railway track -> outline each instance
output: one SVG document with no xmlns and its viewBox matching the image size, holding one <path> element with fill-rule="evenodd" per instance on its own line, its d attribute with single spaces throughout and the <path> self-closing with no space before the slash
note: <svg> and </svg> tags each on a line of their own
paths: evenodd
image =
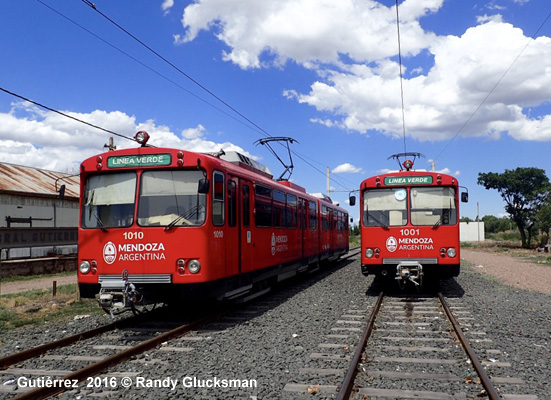
<svg viewBox="0 0 551 400">
<path fill-rule="evenodd" d="M 228 307 L 220 311 L 211 313 L 184 323 L 176 323 L 177 327 L 168 331 L 164 328 L 157 326 L 149 327 L 145 325 L 149 322 L 145 316 L 130 318 L 123 321 L 110 324 L 35 348 L 0 359 L 1 374 L 26 375 L 41 375 L 48 378 L 47 380 L 33 379 L 25 379 L 25 383 L 32 381 L 32 387 L 36 388 L 12 398 L 17 400 L 32 399 L 45 399 L 63 392 L 71 388 L 76 388 L 78 383 L 91 378 L 114 366 L 176 338 L 186 334 L 216 319 L 229 312 Z M 149 332 L 150 338 L 136 337 L 128 339 L 140 342 L 130 346 L 111 344 L 108 339 L 102 340 L 104 350 L 121 350 L 110 356 L 90 357 L 70 354 L 75 352 L 74 349 L 67 354 L 48 355 L 44 356 L 45 353 L 65 348 L 73 344 L 83 347 L 88 345 L 87 340 L 97 338 L 102 335 L 119 329 L 123 329 L 137 332 Z M 44 361 L 56 363 L 60 361 L 92 361 L 90 364 L 73 372 L 65 373 L 49 368 L 41 370 L 37 370 L 22 368 L 6 368 L 41 356 Z M 102 380 L 104 386 L 112 386 L 116 381 Z M 151 335 L 151 331 L 161 333 Z"/>
<path fill-rule="evenodd" d="M 442 294 L 438 293 L 434 296 L 414 296 L 402 298 L 388 298 L 381 292 L 371 313 L 359 344 L 353 356 L 346 374 L 337 394 L 337 400 L 372 398 L 411 398 L 445 400 L 476 398 L 519 400 L 534 400 L 536 396 L 529 396 L 499 393 L 494 384 L 494 380 L 488 373 L 460 327 L 473 328 L 469 322 L 459 322 Z M 494 379 L 503 383 L 522 383 L 512 378 L 497 378 Z M 419 364 L 423 365 L 423 369 L 412 367 Z M 473 330 L 472 333 L 484 334 Z M 407 354 L 416 356 L 403 357 Z M 465 311 L 455 311 L 460 314 Z M 389 364 L 393 370 L 388 369 Z"/>
<path fill-rule="evenodd" d="M 337 320 L 330 333 L 320 338 L 319 353 L 310 353 L 304 369 L 300 368 L 297 375 L 284 387 L 282 398 L 306 398 L 313 395 L 317 398 L 355 399 L 424 399 L 447 400 L 482 398 L 512 400 L 537 400 L 535 395 L 512 394 L 527 390 L 524 380 L 509 376 L 507 370 L 512 365 L 498 360 L 503 353 L 495 348 L 460 298 L 447 299 L 441 294 L 422 293 L 406 295 L 399 293 L 386 296 L 383 291 L 371 291 L 369 309 L 350 309 Z"/>
</svg>

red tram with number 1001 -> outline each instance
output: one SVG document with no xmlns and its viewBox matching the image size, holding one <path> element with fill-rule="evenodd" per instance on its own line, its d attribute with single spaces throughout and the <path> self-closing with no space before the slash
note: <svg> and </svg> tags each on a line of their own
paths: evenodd
<svg viewBox="0 0 551 400">
<path fill-rule="evenodd" d="M 455 177 L 441 173 L 412 170 L 413 161 L 407 158 L 401 165 L 402 170 L 383 174 L 366 179 L 361 183 L 360 192 L 361 226 L 361 268 L 364 275 L 373 274 L 383 276 L 394 277 L 403 287 L 409 280 L 420 287 L 423 277 L 439 279 L 458 276 L 460 271 L 460 257 L 458 181 Z M 391 156 L 399 161 L 399 157 L 423 156 L 418 153 L 404 153 Z M 468 193 L 464 192 L 461 196 L 461 201 L 468 202 Z M 355 205 L 355 196 L 351 196 L 350 204 Z"/>
<path fill-rule="evenodd" d="M 327 200 L 308 194 L 302 187 L 287 181 L 274 181 L 266 167 L 238 153 L 203 154 L 175 149 L 149 147 L 145 145 L 148 135 L 142 131 L 135 136 L 142 147 L 108 152 L 85 160 L 81 165 L 81 193 L 79 239 L 79 264 L 78 279 L 81 296 L 85 298 L 97 297 L 101 307 L 107 310 L 135 309 L 144 305 L 163 302 L 177 302 L 187 298 L 231 298 L 257 290 L 267 290 L 269 284 L 318 267 L 320 263 L 337 259 L 348 251 L 348 212 Z"/>
</svg>

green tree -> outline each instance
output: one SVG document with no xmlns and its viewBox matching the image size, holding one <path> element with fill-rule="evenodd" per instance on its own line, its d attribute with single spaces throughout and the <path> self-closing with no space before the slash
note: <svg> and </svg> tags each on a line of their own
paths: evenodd
<svg viewBox="0 0 551 400">
<path fill-rule="evenodd" d="M 498 191 L 506 203 L 505 210 L 510 216 L 517 226 L 521 236 L 522 246 L 526 248 L 530 247 L 533 233 L 536 225 L 537 217 L 537 213 L 541 207 L 550 189 L 550 182 L 543 169 L 535 168 L 527 168 L 519 167 L 513 170 L 507 170 L 503 173 L 479 173 L 477 183 L 484 186 L 487 190 L 494 189 Z"/>
<path fill-rule="evenodd" d="M 540 245 L 545 245 L 549 239 L 549 235 L 551 228 L 551 197 L 548 196 L 543 203 L 538 211 L 536 216 L 537 218 L 537 223 L 536 228 L 541 231 L 545 235 Z"/>
<path fill-rule="evenodd" d="M 487 215 L 481 218 L 485 225 L 485 232 L 490 233 L 495 233 L 507 231 L 511 226 L 511 220 L 508 218 L 498 218 L 492 215 Z"/>
</svg>

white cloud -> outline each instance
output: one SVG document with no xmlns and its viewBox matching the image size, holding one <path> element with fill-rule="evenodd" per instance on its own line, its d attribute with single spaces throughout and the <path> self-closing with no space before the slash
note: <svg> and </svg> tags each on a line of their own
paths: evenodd
<svg viewBox="0 0 551 400">
<path fill-rule="evenodd" d="M 366 133 L 374 130 L 391 137 L 401 137 L 402 127 L 399 69 L 396 59 L 396 9 L 374 0 L 198 0 L 185 8 L 182 20 L 185 31 L 174 40 L 182 42 L 191 41 L 202 31 L 212 31 L 227 47 L 223 58 L 245 69 L 281 66 L 288 62 L 295 62 L 318 73 L 320 79 L 310 84 L 310 90 L 302 93 L 291 87 L 282 92 L 284 97 L 315 107 L 322 115 L 310 121 L 329 127 Z M 456 136 L 498 138 L 504 133 L 520 140 L 551 140 L 551 116 L 530 117 L 524 109 L 548 104 L 551 94 L 551 39 L 544 36 L 533 39 L 524 35 L 522 30 L 504 22 L 501 14 L 478 16 L 478 25 L 468 29 L 461 35 L 439 36 L 422 28 L 420 21 L 424 16 L 439 12 L 444 0 L 405 0 L 400 5 L 401 46 L 405 73 L 412 56 L 419 55 L 427 59 L 423 65 L 411 64 L 411 71 L 403 81 L 406 129 L 409 137 L 421 141 L 441 141 Z M 490 96 L 486 97 L 511 65 L 512 67 Z M 499 9 L 495 3 L 489 3 L 486 8 Z M 512 0 L 522 5 L 527 0 Z"/>
<path fill-rule="evenodd" d="M 357 61 L 372 61 L 394 55 L 396 51 L 395 24 L 396 13 L 394 7 L 387 7 L 374 0 L 355 1 L 351 0 L 199 0 L 185 8 L 182 21 L 186 33 L 177 37 L 180 42 L 191 41 L 203 30 L 212 29 L 218 38 L 226 44 L 231 50 L 224 53 L 224 59 L 245 68 L 258 68 L 270 64 L 281 65 L 290 60 L 303 64 L 322 62 L 339 62 L 343 54 Z M 400 7 L 403 39 L 402 47 L 404 54 L 416 54 L 432 40 L 435 35 L 423 31 L 418 22 L 419 17 L 438 11 L 444 0 L 405 0 Z"/>
<path fill-rule="evenodd" d="M 344 163 L 334 168 L 331 172 L 335 174 L 344 173 L 359 173 L 363 172 L 362 168 L 356 167 L 353 165 L 349 163 Z"/>
<path fill-rule="evenodd" d="M 496 22 L 503 22 L 503 18 L 501 14 L 489 15 L 485 14 L 485 15 L 477 17 L 477 22 L 479 23 L 483 23 L 491 21 Z"/>
<path fill-rule="evenodd" d="M 164 0 L 161 6 L 162 10 L 163 10 L 165 15 L 167 14 L 174 5 L 174 0 Z"/>
<path fill-rule="evenodd" d="M 9 113 L 0 113 L 0 159 L 4 162 L 63 172 L 78 170 L 79 165 L 84 159 L 107 150 L 103 147 L 113 135 L 52 112 L 41 110 L 26 103 L 14 103 Z M 216 152 L 221 149 L 238 151 L 246 155 L 252 156 L 241 148 L 229 142 L 219 143 L 203 139 L 207 134 L 206 128 L 200 124 L 194 128 L 184 129 L 179 136 L 165 126 L 156 124 L 154 120 L 148 120 L 144 122 L 137 122 L 135 116 L 129 116 L 119 111 L 109 112 L 97 110 L 87 114 L 68 112 L 64 113 L 130 138 L 139 130 L 146 130 L 151 136 L 149 143 L 158 147 L 170 147 L 199 152 Z M 113 136 L 118 150 L 136 146 L 135 141 Z"/>
</svg>

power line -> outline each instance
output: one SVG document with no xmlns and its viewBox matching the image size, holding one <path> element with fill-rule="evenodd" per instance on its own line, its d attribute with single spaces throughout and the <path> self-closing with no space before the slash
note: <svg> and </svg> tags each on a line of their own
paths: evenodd
<svg viewBox="0 0 551 400">
<path fill-rule="evenodd" d="M 273 137 L 270 134 L 228 103 L 177 66 L 130 32 L 101 11 L 89 0 L 82 0 L 82 2 L 89 6 L 104 18 L 144 47 L 149 51 L 188 79 L 201 89 L 207 93 L 242 118 L 269 137 Z"/>
<path fill-rule="evenodd" d="M 405 113 L 404 101 L 403 80 L 402 64 L 401 49 L 400 25 L 399 12 L 398 0 L 396 0 L 396 15 L 397 31 L 398 47 L 399 67 L 400 79 L 401 101 L 402 119 L 403 135 L 404 153 L 406 153 L 406 136 Z"/>
</svg>

